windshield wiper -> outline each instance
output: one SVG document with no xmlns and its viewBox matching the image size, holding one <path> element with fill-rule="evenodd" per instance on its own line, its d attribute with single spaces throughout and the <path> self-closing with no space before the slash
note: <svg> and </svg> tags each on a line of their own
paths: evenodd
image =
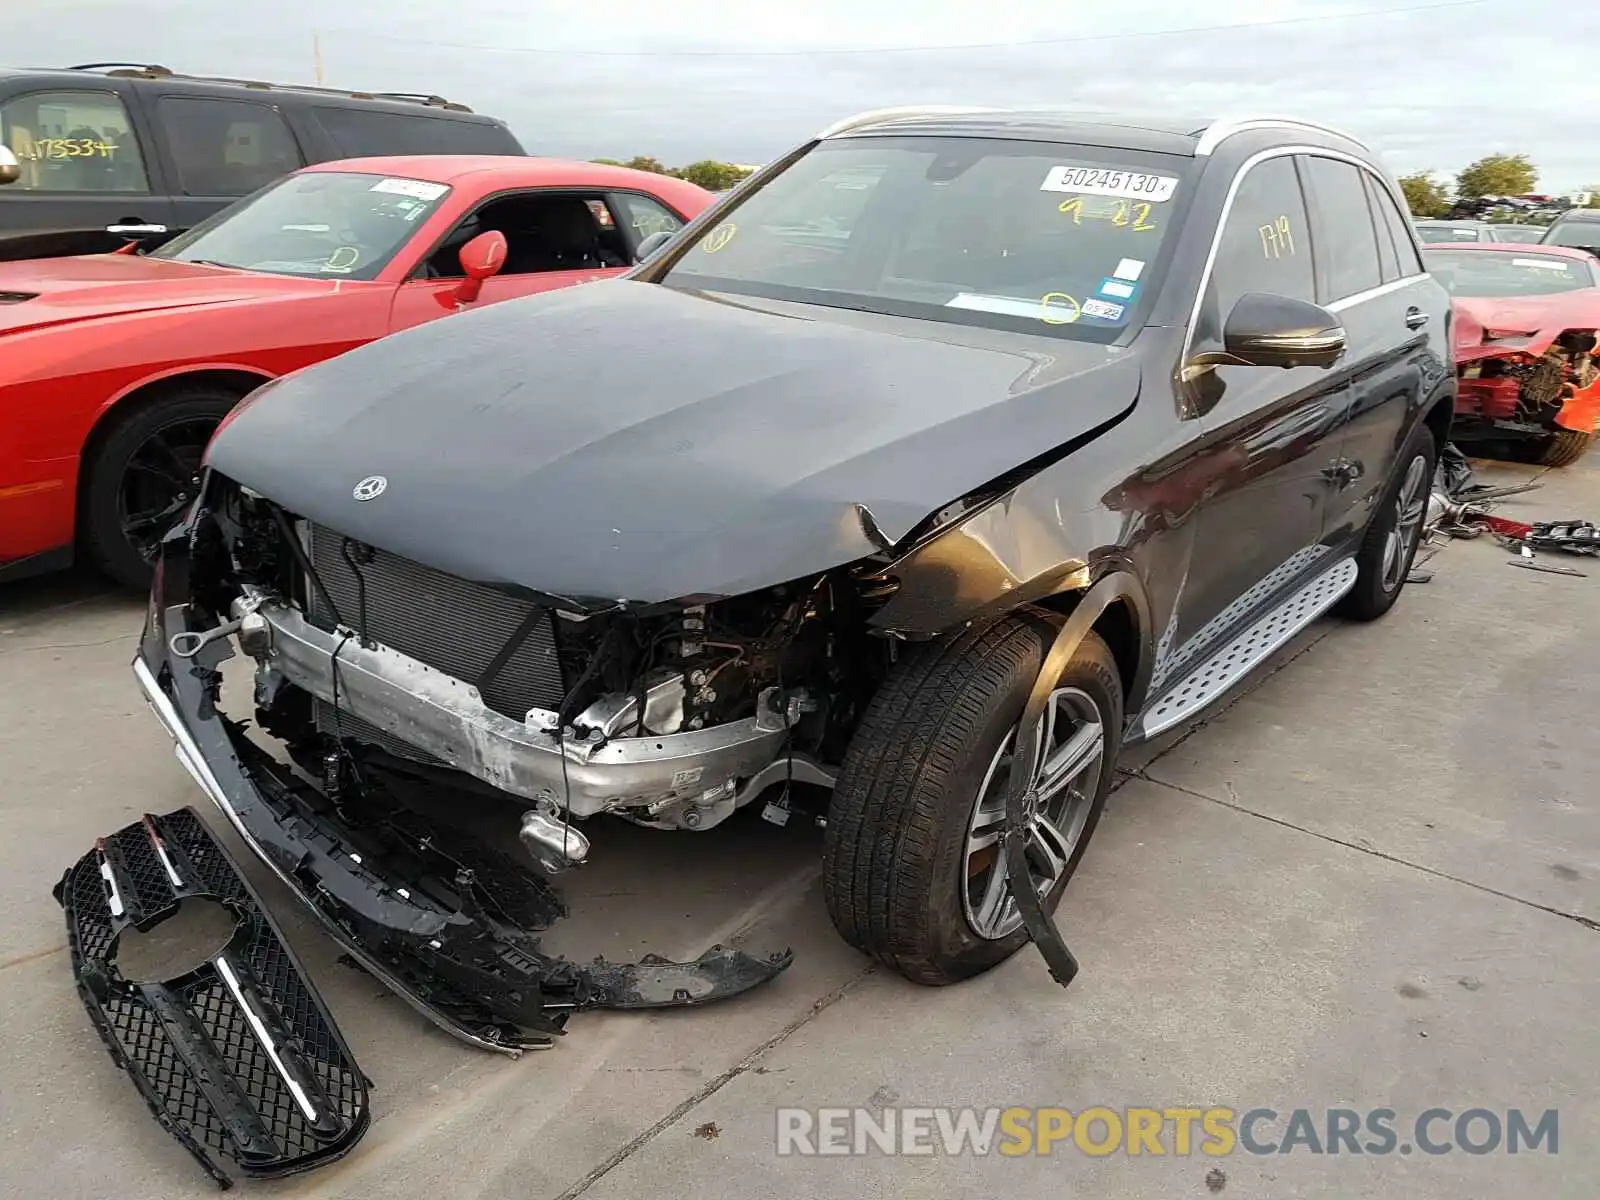
<svg viewBox="0 0 1600 1200">
<path fill-rule="evenodd" d="M 227 263 L 215 260 L 203 259 L 191 259 L 186 261 L 199 265 L 205 265 L 227 269 L 244 269 L 235 264 Z"/>
</svg>

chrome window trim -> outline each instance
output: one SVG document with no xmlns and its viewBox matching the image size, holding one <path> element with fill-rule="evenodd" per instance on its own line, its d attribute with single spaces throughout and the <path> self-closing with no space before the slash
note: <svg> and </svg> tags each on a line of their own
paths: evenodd
<svg viewBox="0 0 1600 1200">
<path fill-rule="evenodd" d="M 1179 359 L 1179 375 L 1191 355 L 1193 334 L 1199 311 L 1211 279 L 1222 236 L 1238 191 L 1244 179 L 1255 166 L 1270 159 L 1304 154 L 1332 158 L 1353 164 L 1375 178 L 1393 199 L 1394 194 L 1388 180 L 1371 164 L 1350 154 L 1322 147 L 1306 145 L 1286 145 L 1263 150 L 1249 157 L 1234 174 L 1214 229 L 1212 239 L 1190 309 Z M 1386 284 L 1344 297 L 1325 305 L 1330 311 L 1338 312 L 1427 277 L 1424 271 L 1403 276 Z M 1182 417 L 1187 420 L 1196 415 L 1183 405 Z M 1310 223 L 1310 200 L 1301 189 Z M 1413 248 L 1418 246 L 1412 229 Z M 1416 257 L 1421 260 L 1420 248 Z"/>
</svg>

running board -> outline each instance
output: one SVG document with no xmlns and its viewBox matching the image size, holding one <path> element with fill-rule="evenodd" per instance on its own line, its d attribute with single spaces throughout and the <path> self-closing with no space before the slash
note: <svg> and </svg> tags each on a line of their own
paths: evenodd
<svg viewBox="0 0 1600 1200">
<path fill-rule="evenodd" d="M 1359 569 L 1353 557 L 1336 562 L 1274 606 L 1243 631 L 1169 686 L 1141 715 L 1125 740 L 1130 743 L 1149 739 L 1191 718 L 1233 688 L 1240 680 L 1341 599 L 1355 585 Z"/>
</svg>

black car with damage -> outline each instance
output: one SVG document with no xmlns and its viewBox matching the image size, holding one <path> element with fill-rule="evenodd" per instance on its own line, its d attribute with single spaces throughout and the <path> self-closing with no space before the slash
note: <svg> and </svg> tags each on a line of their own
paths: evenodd
<svg viewBox="0 0 1600 1200">
<path fill-rule="evenodd" d="M 194 776 L 237 829 L 359 959 L 444 1025 L 482 1045 L 514 1046 L 550 1034 L 575 1007 L 690 1003 L 742 991 L 788 962 L 721 950 L 697 962 L 581 966 L 542 954 L 536 935 L 562 912 L 549 880 L 589 854 L 583 824 L 603 814 L 666 831 L 705 831 L 759 799 L 770 817 L 805 812 L 824 821 L 826 905 L 845 939 L 916 982 L 948 984 L 996 965 L 1046 926 L 1099 821 L 1118 751 L 1198 714 L 1322 612 L 1378 618 L 1404 588 L 1454 398 L 1447 296 L 1424 271 L 1398 189 L 1359 142 L 1295 121 L 1154 121 L 1011 111 L 894 111 L 845 121 L 768 166 L 624 278 L 467 313 L 380 342 L 263 387 L 225 422 L 209 448 L 200 498 L 163 547 L 136 674 Z M 254 712 L 224 711 L 218 665 L 236 653 L 254 670 Z M 516 855 L 493 849 L 454 814 L 470 794 L 516 842 Z M 1065 980 L 1074 966 L 1057 941 L 1050 965 Z"/>
</svg>

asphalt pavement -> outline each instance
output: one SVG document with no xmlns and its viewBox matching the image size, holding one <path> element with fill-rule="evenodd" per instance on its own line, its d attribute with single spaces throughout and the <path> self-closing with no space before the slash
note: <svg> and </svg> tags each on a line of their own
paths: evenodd
<svg viewBox="0 0 1600 1200">
<path fill-rule="evenodd" d="M 1068 991 L 1054 986 L 1031 948 L 975 982 L 924 990 L 873 968 L 831 932 L 817 883 L 819 834 L 742 818 L 702 835 L 594 824 L 593 864 L 564 887 L 577 915 L 559 929 L 559 946 L 583 953 L 692 955 L 716 942 L 796 951 L 796 964 L 768 988 L 720 1006 L 660 1014 L 580 1014 L 556 1048 L 510 1061 L 456 1043 L 338 956 L 273 879 L 252 871 L 373 1082 L 373 1128 L 347 1160 L 291 1182 L 240 1185 L 259 1196 L 560 1198 L 1024 1195 L 1130 1197 L 1592 1197 L 1600 1192 L 1600 1026 L 1600 829 L 1594 728 L 1600 721 L 1600 560 L 1569 560 L 1587 579 L 1518 571 L 1488 538 L 1446 545 L 1388 618 L 1370 627 L 1322 620 L 1200 722 L 1126 756 L 1121 784 L 1057 919 L 1084 968 Z M 180 767 L 127 671 L 143 606 L 83 575 L 0 588 L 0 1190 L 6 1197 L 176 1199 L 215 1192 L 106 1056 L 74 992 L 52 885 L 96 839 L 147 812 L 208 803 Z M 1160 1153 L 1095 1152 L 1067 1136 L 1048 1154 L 779 1155 L 777 1133 L 780 1109 L 858 1108 L 874 1119 L 942 1108 L 1205 1109 L 1273 1110 L 1254 1125 L 1253 1143 L 1289 1152 L 1178 1153 L 1169 1127 Z M 1514 518 L 1600 517 L 1600 457 L 1570 469 L 1482 468 L 1496 482 L 1541 475 L 1544 487 L 1500 507 Z M 1474 1109 L 1559 1117 L 1557 1142 L 1484 1152 L 1486 1117 L 1458 1138 L 1455 1117 Z M 1394 1147 L 1356 1153 L 1327 1134 L 1328 1110 L 1394 1110 Z M 1309 1112 L 1316 1146 L 1288 1135 L 1297 1108 Z M 1433 1149 L 1413 1144 L 1418 1116 L 1434 1108 Z"/>
</svg>

